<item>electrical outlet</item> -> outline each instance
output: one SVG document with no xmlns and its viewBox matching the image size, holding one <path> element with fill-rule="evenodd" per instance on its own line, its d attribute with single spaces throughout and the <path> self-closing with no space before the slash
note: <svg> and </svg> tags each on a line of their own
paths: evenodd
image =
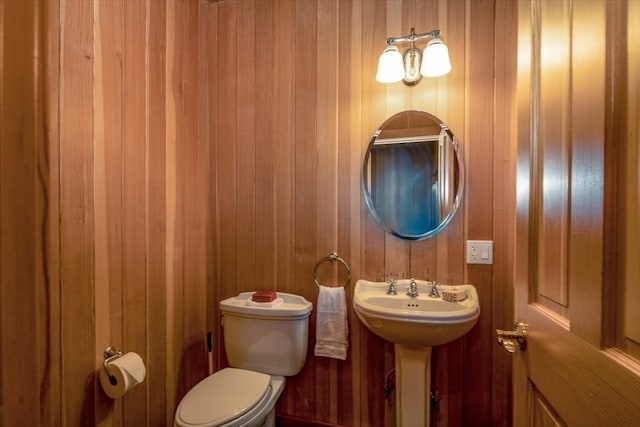
<svg viewBox="0 0 640 427">
<path fill-rule="evenodd" d="M 493 241 L 468 240 L 466 249 L 467 251 L 467 264 L 493 264 Z"/>
</svg>

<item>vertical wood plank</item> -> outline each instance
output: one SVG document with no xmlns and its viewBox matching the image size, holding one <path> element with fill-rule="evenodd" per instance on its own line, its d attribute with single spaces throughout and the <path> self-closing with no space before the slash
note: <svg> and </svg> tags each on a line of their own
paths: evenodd
<svg viewBox="0 0 640 427">
<path fill-rule="evenodd" d="M 274 172 L 274 150 L 269 143 L 273 143 L 274 133 L 274 111 L 276 107 L 275 101 L 276 95 L 273 83 L 275 79 L 275 65 L 274 49 L 275 37 L 274 20 L 275 6 L 274 2 L 256 2 L 256 36 L 256 55 L 256 176 L 255 201 L 256 211 L 260 216 L 256 223 L 256 251 L 260 254 L 256 259 L 256 280 L 255 285 L 259 288 L 270 289 L 277 286 L 275 271 L 276 260 L 275 255 L 276 251 L 274 235 L 275 231 Z"/>
<path fill-rule="evenodd" d="M 358 277 L 359 246 L 354 238 L 354 223 L 358 224 L 359 215 L 353 216 L 354 206 L 360 207 L 359 187 L 357 179 L 359 175 L 360 146 L 358 138 L 352 141 L 352 132 L 354 120 L 354 112 L 358 111 L 358 94 L 353 93 L 358 84 L 352 77 L 354 72 L 359 73 L 358 63 L 360 54 L 358 47 L 358 39 L 354 39 L 354 31 L 360 31 L 359 20 L 354 19 L 354 1 L 345 1 L 338 4 L 337 15 L 338 54 L 337 123 L 337 249 L 340 256 L 350 265 L 352 281 L 345 290 L 347 307 L 351 306 L 351 292 L 355 284 L 354 277 Z M 358 343 L 358 320 L 353 313 L 347 313 L 348 343 L 347 361 L 338 363 L 337 423 L 341 425 L 354 425 L 354 415 L 358 408 L 354 400 L 355 391 L 360 386 L 354 371 L 359 361 L 358 346 L 353 346 L 354 340 Z M 343 283 L 344 279 L 339 279 L 339 283 Z"/>
<path fill-rule="evenodd" d="M 175 189 L 175 227 L 173 236 L 175 251 L 172 261 L 174 265 L 174 285 L 173 302 L 175 314 L 174 320 L 175 336 L 175 364 L 173 368 L 177 379 L 176 390 L 176 404 L 189 389 L 190 377 L 186 357 L 189 347 L 189 343 L 184 336 L 187 310 L 185 292 L 187 266 L 185 262 L 186 246 L 186 231 L 188 216 L 188 209 L 186 205 L 185 183 L 187 175 L 185 157 L 188 153 L 186 147 L 188 142 L 185 136 L 189 122 L 185 109 L 187 101 L 185 91 L 187 73 L 186 56 L 188 52 L 186 48 L 188 28 L 187 24 L 188 2 L 176 4 L 175 13 L 175 54 L 174 61 L 171 66 L 173 70 L 173 87 L 175 107 L 173 119 L 175 123 L 175 149 L 173 159 L 175 170 L 174 181 Z"/>
<path fill-rule="evenodd" d="M 386 5 L 382 2 L 373 2 L 362 9 L 363 47 L 365 54 L 363 58 L 363 70 L 371 70 L 362 76 L 363 101 L 362 120 L 363 133 L 367 139 L 363 143 L 363 156 L 367 149 L 368 142 L 375 131 L 387 118 L 384 108 L 385 96 L 385 86 L 375 81 L 375 72 L 379 56 L 384 48 L 384 41 L 387 37 L 386 30 Z M 362 232 L 364 255 L 363 274 L 371 280 L 385 280 L 385 275 L 385 252 L 379 248 L 384 247 L 384 232 L 377 225 L 363 203 L 363 211 L 364 219 Z"/>
<path fill-rule="evenodd" d="M 472 160 L 467 157 L 465 151 L 471 137 L 466 128 L 468 97 L 468 77 L 467 60 L 469 29 L 468 19 L 469 15 L 468 2 L 453 2 L 439 1 L 437 11 L 443 25 L 438 25 L 448 46 L 452 68 L 449 74 L 438 78 L 438 90 L 436 96 L 436 109 L 458 140 L 458 151 L 466 170 Z M 432 383 L 438 392 L 441 400 L 436 410 L 432 411 L 432 421 L 438 425 L 463 425 L 464 407 L 463 399 L 465 355 L 471 354 L 465 350 L 464 340 L 457 340 L 447 345 L 434 348 L 432 355 Z M 434 238 L 435 262 L 429 272 L 431 279 L 446 284 L 466 283 L 479 284 L 465 280 L 464 247 L 466 220 L 465 204 L 469 194 L 467 184 L 470 179 L 466 172 L 463 193 L 463 201 L 452 221 L 442 233 Z"/>
<path fill-rule="evenodd" d="M 95 39 L 94 98 L 94 153 L 95 171 L 94 198 L 95 217 L 96 301 L 100 302 L 95 306 L 96 326 L 96 366 L 99 366 L 103 358 L 98 349 L 110 346 L 123 350 L 122 333 L 122 187 L 122 112 L 123 99 L 122 66 L 123 51 L 122 24 L 124 15 L 122 2 L 96 3 L 94 10 Z M 104 426 L 110 423 L 118 425 L 122 424 L 123 404 L 121 400 L 112 403 L 99 387 L 96 390 L 96 413 Z"/>
<path fill-rule="evenodd" d="M 38 128 L 42 126 L 38 110 L 38 83 L 42 76 L 38 75 L 35 59 L 38 55 L 38 9 L 35 2 L 22 7 L 18 4 L 4 2 L 0 7 L 0 141 L 0 243 L 0 343 L 3 349 L 14 349 L 0 358 L 0 376 L 3 391 L 0 397 L 0 406 L 4 407 L 4 419 L 24 419 L 25 423 L 40 424 L 42 408 L 37 391 L 41 393 L 40 347 L 37 342 L 43 337 L 39 332 L 41 327 L 39 315 L 35 310 L 26 309 L 17 310 L 13 307 L 37 307 L 39 303 L 38 287 L 44 284 L 41 276 L 43 239 L 40 214 L 41 197 L 47 189 L 39 187 L 44 183 L 38 182 L 38 152 L 43 141 L 38 140 Z M 25 332 L 29 332 L 35 341 L 35 347 L 23 351 L 21 344 Z"/>
<path fill-rule="evenodd" d="M 93 236 L 94 232 L 93 185 L 93 59 L 93 4 L 88 2 L 63 2 L 61 6 L 62 38 L 61 42 L 60 139 L 60 170 L 67 172 L 62 175 L 60 184 L 61 320 L 61 350 L 64 356 L 61 360 L 63 420 L 64 425 L 95 424 L 95 406 L 93 396 L 96 385 L 94 377 L 95 361 L 95 320 L 93 310 L 95 299 Z"/>
<path fill-rule="evenodd" d="M 410 268 L 410 243 L 406 240 L 401 239 L 386 233 L 384 246 L 385 258 L 385 264 L 384 269 L 386 278 L 392 275 L 401 278 L 405 278 L 409 276 Z M 409 1 L 404 0 L 400 2 L 387 2 L 386 35 L 403 35 L 408 34 L 408 29 L 404 28 L 403 24 L 409 20 L 408 15 L 411 15 L 411 5 Z M 409 103 L 411 87 L 407 86 L 403 82 L 398 82 L 390 85 L 384 85 L 387 93 L 385 105 L 386 116 L 390 117 L 406 108 Z"/>
<path fill-rule="evenodd" d="M 4 54 L 4 37 L 5 33 L 4 28 L 4 22 L 6 14 L 4 4 L 0 4 L 0 60 L 1 70 L 4 70 L 5 66 L 4 65 L 5 61 Z M 0 406 L 2 406 L 4 385 L 4 369 L 3 355 L 0 353 Z M 1 99 L 6 99 L 3 97 L 4 91 L 4 73 L 0 70 L 0 94 Z M 1 313 L 6 311 L 3 309 L 0 313 L 0 343 L 4 344 L 3 335 L 3 326 L 4 324 Z M 0 126 L 2 126 L 3 120 L 3 106 L 0 102 Z M 2 226 L 2 217 L 0 213 L 0 231 Z M 3 422 L 3 414 L 0 412 L 0 422 Z M 0 163 L 2 160 L 2 152 L 0 149 Z M 0 242 L 0 255 L 2 252 L 2 247 Z M 0 298 L 0 306 L 1 308 L 2 298 Z M 1 189 L 0 191 L 0 197 L 2 197 Z M 2 273 L 0 270 L 0 277 L 2 277 Z M 0 297 L 2 294 L 2 290 L 0 290 Z M 0 190 L 2 184 L 0 181 Z"/>
<path fill-rule="evenodd" d="M 196 92 L 197 126 L 197 132 L 195 153 L 197 174 L 195 178 L 197 187 L 196 220 L 197 227 L 192 229 L 196 236 L 196 255 L 198 259 L 197 277 L 198 283 L 198 292 L 196 296 L 196 304 L 199 308 L 198 323 L 202 340 L 201 353 L 196 359 L 199 363 L 198 375 L 203 378 L 208 375 L 213 368 L 212 360 L 210 364 L 211 355 L 207 346 L 207 334 L 214 331 L 214 326 L 210 321 L 213 308 L 209 303 L 214 287 L 209 279 L 213 261 L 211 254 L 211 228 L 212 214 L 210 210 L 211 184 L 210 180 L 211 174 L 210 153 L 212 129 L 210 128 L 209 115 L 208 77 L 209 47 L 208 43 L 209 21 L 208 13 L 209 7 L 208 3 L 199 2 L 195 19 L 198 21 L 197 44 L 197 83 L 193 86 Z"/>
<path fill-rule="evenodd" d="M 141 355 L 146 355 L 147 330 L 146 323 L 147 312 L 146 301 L 146 192 L 146 99 L 145 51 L 146 39 L 146 3 L 141 1 L 124 2 L 122 76 L 123 80 L 122 161 L 122 302 L 123 306 L 122 321 L 122 348 L 124 352 L 133 351 Z M 124 425 L 133 424 L 142 425 L 146 418 L 146 387 L 139 387 L 126 394 L 124 401 Z"/>
<path fill-rule="evenodd" d="M 468 169 L 467 181 L 468 187 L 466 217 L 467 239 L 493 239 L 493 193 L 493 148 L 494 128 L 493 109 L 485 107 L 483 99 L 493 99 L 494 32 L 493 27 L 495 2 L 487 1 L 472 1 L 468 3 L 469 16 L 468 33 L 469 53 L 466 58 L 468 62 L 468 72 L 467 81 L 469 86 L 467 107 L 469 120 L 465 123 L 468 129 L 465 147 Z M 481 316 L 476 326 L 468 334 L 463 337 L 465 353 L 477 355 L 466 360 L 463 368 L 464 382 L 463 394 L 463 424 L 472 424 L 477 420 L 486 420 L 490 418 L 491 380 L 491 371 L 483 368 L 490 365 L 492 355 L 486 350 L 486 343 L 492 342 L 491 316 Z M 490 313 L 492 297 L 492 267 L 484 265 L 467 265 L 465 279 L 474 284 L 477 289 L 482 313 Z"/>
<path fill-rule="evenodd" d="M 181 46 L 181 38 L 179 33 L 182 29 L 182 10 L 176 2 L 167 2 L 166 17 L 167 28 L 166 53 L 166 126 L 166 175 L 165 179 L 166 203 L 165 207 L 166 217 L 166 300 L 167 310 L 166 317 L 167 347 L 166 351 L 167 357 L 166 369 L 167 381 L 165 389 L 168 402 L 176 404 L 182 396 L 179 389 L 180 383 L 179 368 L 181 349 L 176 341 L 180 330 L 176 324 L 180 314 L 181 301 L 179 297 L 177 275 L 180 270 L 175 258 L 180 252 L 177 242 L 178 216 L 178 163 L 177 159 L 178 151 L 177 141 L 178 137 L 179 88 L 180 68 L 179 50 Z M 167 419 L 171 419 L 174 411 L 168 405 L 165 409 Z"/>
<path fill-rule="evenodd" d="M 459 152 L 466 169 L 472 160 L 467 157 L 466 145 L 470 143 L 471 136 L 467 128 L 467 120 L 471 116 L 468 109 L 469 101 L 468 91 L 471 86 L 468 81 L 469 73 L 467 59 L 470 51 L 468 46 L 470 13 L 469 2 L 450 2 L 439 0 L 438 7 L 438 16 L 444 16 L 446 35 L 445 41 L 448 45 L 452 64 L 457 64 L 448 75 L 438 78 L 439 85 L 444 84 L 443 90 L 438 91 L 437 97 L 438 111 L 442 111 L 445 123 L 452 129 L 459 142 Z M 437 275 L 434 279 L 449 284 L 462 283 L 465 279 L 464 245 L 467 221 L 467 209 L 464 209 L 469 189 L 467 185 L 470 179 L 465 171 L 465 185 L 462 204 L 455 216 L 445 230 L 436 237 L 437 252 L 436 257 L 436 269 Z"/>
<path fill-rule="evenodd" d="M 167 212 L 165 208 L 167 204 L 166 184 L 167 170 L 167 122 L 166 91 L 165 84 L 167 59 L 165 45 L 167 38 L 167 13 L 165 1 L 147 0 L 146 41 L 147 46 L 146 83 L 146 104 L 147 116 L 145 121 L 146 131 L 146 158 L 147 166 L 146 189 L 147 204 L 146 209 L 146 275 L 147 317 L 146 324 L 148 339 L 145 360 L 148 374 L 145 383 L 148 398 L 147 417 L 147 425 L 171 425 L 173 405 L 171 400 L 167 398 L 166 384 L 171 382 L 166 370 L 168 357 L 166 351 L 168 342 L 166 319 L 167 307 L 166 266 L 169 261 L 166 255 Z"/>
<path fill-rule="evenodd" d="M 184 173 L 181 185 L 183 195 L 184 229 L 184 286 L 183 291 L 185 310 L 183 316 L 183 338 L 182 369 L 185 374 L 185 385 L 188 390 L 207 375 L 206 331 L 206 250 L 202 208 L 208 196 L 207 169 L 207 158 L 203 141 L 199 139 L 199 123 L 206 112 L 200 109 L 198 84 L 199 80 L 199 38 L 198 2 L 191 2 L 186 5 L 184 19 L 185 29 L 183 51 L 183 65 L 184 73 L 182 87 L 184 120 L 182 130 L 182 138 L 183 156 L 182 161 Z"/>
<path fill-rule="evenodd" d="M 261 223 L 261 216 L 256 210 L 256 146 L 260 138 L 261 131 L 256 128 L 256 81 L 261 71 L 256 68 L 257 55 L 256 40 L 256 8 L 255 1 L 237 2 L 236 25 L 244 30 L 236 33 L 236 42 L 225 51 L 228 60 L 235 60 L 235 70 L 228 70 L 234 74 L 228 76 L 230 84 L 237 79 L 236 90 L 236 119 L 234 123 L 238 151 L 236 175 L 237 200 L 236 213 L 237 222 L 243 225 L 237 229 L 237 248 L 236 259 L 243 259 L 242 268 L 236 268 L 237 289 L 253 290 L 256 277 L 256 258 L 264 256 L 256 249 L 256 236 Z M 274 284 L 265 283 L 266 289 L 273 289 Z M 219 143 L 224 144 L 225 137 Z M 236 50 L 240 46 L 240 53 Z"/>
<path fill-rule="evenodd" d="M 317 6 L 317 36 L 322 45 L 317 48 L 318 74 L 323 77 L 316 82 L 318 91 L 316 113 L 317 126 L 316 131 L 318 169 L 317 170 L 317 180 L 316 225 L 317 229 L 316 254 L 317 261 L 337 250 L 337 128 L 337 48 L 337 3 L 324 0 L 319 0 Z M 335 423 L 337 419 L 337 401 L 329 397 L 337 395 L 337 362 L 332 359 L 319 357 L 314 359 L 317 377 L 324 379 L 316 382 L 316 396 L 315 419 Z M 329 285 L 335 282 L 335 270 L 333 265 L 321 272 L 322 283 Z M 330 278 L 323 274 L 331 273 Z"/>
<path fill-rule="evenodd" d="M 362 252 L 360 231 L 362 226 L 362 201 L 360 189 L 362 143 L 366 140 L 362 132 L 361 120 L 362 102 L 361 76 L 363 72 L 362 63 L 362 2 L 358 1 L 341 3 L 339 34 L 342 40 L 348 40 L 350 49 L 341 51 L 340 64 L 340 117 L 345 117 L 340 127 L 339 138 L 341 143 L 339 151 L 343 154 L 339 169 L 348 169 L 348 175 L 340 178 L 341 188 L 338 205 L 343 208 L 339 216 L 339 249 L 351 265 L 352 280 L 346 292 L 348 308 L 352 303 L 352 289 L 362 270 Z M 360 377 L 360 362 L 364 356 L 359 345 L 362 339 L 361 323 L 353 311 L 349 311 L 349 369 L 340 381 L 350 384 L 350 394 L 343 393 L 340 400 L 348 409 L 340 410 L 342 424 L 357 425 L 361 423 L 361 407 L 367 405 L 359 400 L 360 390 L 364 382 Z M 349 206 L 349 211 L 344 210 L 344 206 Z"/>
<path fill-rule="evenodd" d="M 219 79 L 225 80 L 225 85 L 218 85 L 216 102 L 218 106 L 215 132 L 216 174 L 216 196 L 219 252 L 218 260 L 219 274 L 219 298 L 223 299 L 235 295 L 248 284 L 237 282 L 237 262 L 238 234 L 236 215 L 238 191 L 236 184 L 237 166 L 237 146 L 231 141 L 237 141 L 237 107 L 236 103 L 237 83 L 236 73 L 237 69 L 235 44 L 236 40 L 233 28 L 238 17 L 238 3 L 220 4 L 218 11 L 217 34 L 219 39 L 216 63 Z M 255 226 L 251 223 L 247 223 L 243 226 L 250 229 Z M 224 189 L 236 189 L 231 192 L 224 191 Z M 222 329 L 218 338 L 222 339 Z"/>
<path fill-rule="evenodd" d="M 214 334 L 214 345 L 212 369 L 221 369 L 224 365 L 224 356 L 221 324 L 218 303 L 222 298 L 221 278 L 219 265 L 220 241 L 219 236 L 218 191 L 217 179 L 218 175 L 217 146 L 218 135 L 216 130 L 217 128 L 219 107 L 217 102 L 209 102 L 208 106 L 209 114 L 209 130 L 210 134 L 209 145 L 210 186 L 209 191 L 209 212 L 211 220 L 209 224 L 210 250 L 209 282 L 211 286 L 211 291 L 207 296 L 208 308 L 210 317 L 208 323 L 212 326 Z M 218 58 L 218 50 L 217 37 L 219 17 L 219 4 L 209 8 L 207 20 L 208 26 L 206 47 L 208 52 L 208 74 L 207 93 L 210 100 L 218 98 L 218 61 L 213 58 Z"/>
<path fill-rule="evenodd" d="M 316 255 L 317 227 L 316 222 L 317 208 L 317 156 L 316 152 L 317 138 L 316 125 L 318 73 L 317 68 L 318 49 L 321 42 L 317 36 L 317 2 L 295 2 L 295 51 L 297 55 L 294 78 L 294 105 L 295 109 L 294 138 L 294 192 L 294 249 L 295 255 L 293 292 L 313 302 L 317 292 L 311 273 L 317 260 Z M 313 418 L 316 401 L 316 376 L 313 352 L 315 337 L 310 333 L 307 361 L 301 374 L 291 380 L 293 390 L 304 389 L 304 393 L 285 392 L 286 399 L 279 409 L 286 413 L 293 413 L 303 418 Z M 312 313 L 309 324 L 314 328 L 316 315 Z"/>
<path fill-rule="evenodd" d="M 276 29 L 274 50 L 275 68 L 275 79 L 273 83 L 276 95 L 276 105 L 274 117 L 274 149 L 277 154 L 274 158 L 274 201 L 277 208 L 275 212 L 275 224 L 274 237 L 276 245 L 276 282 L 279 289 L 285 292 L 291 292 L 293 287 L 294 259 L 293 253 L 294 243 L 294 190 L 293 180 L 294 172 L 294 133 L 295 129 L 294 92 L 295 88 L 292 83 L 294 79 L 295 65 L 297 58 L 290 53 L 294 50 L 295 6 L 295 1 L 289 0 L 276 1 L 274 16 L 274 24 Z"/>
<path fill-rule="evenodd" d="M 373 133 L 384 121 L 386 117 L 385 106 L 385 86 L 375 81 L 375 72 L 379 56 L 384 48 L 384 41 L 388 35 L 386 31 L 386 4 L 382 2 L 364 3 L 361 11 L 362 45 L 362 66 L 363 72 L 361 76 L 362 103 L 361 118 L 363 139 L 360 143 L 363 158 Z M 359 376 L 362 380 L 360 392 L 361 410 L 361 425 L 374 425 L 382 420 L 385 425 L 395 426 L 395 407 L 393 397 L 385 402 L 381 397 L 380 385 L 384 383 L 386 375 L 393 366 L 389 359 L 389 346 L 385 346 L 385 342 L 360 324 L 362 341 L 359 343 L 362 355 L 367 355 L 360 360 Z M 362 203 L 361 239 L 362 243 L 362 263 L 361 276 L 370 280 L 385 280 L 385 269 L 384 232 L 379 228 L 367 210 L 366 205 Z"/>
<path fill-rule="evenodd" d="M 60 89 L 59 85 L 61 25 L 60 14 L 60 4 L 58 0 L 45 2 L 43 11 L 44 15 L 42 37 L 46 40 L 41 43 L 45 50 L 44 61 L 39 68 L 43 72 L 42 89 L 41 87 L 45 144 L 43 154 L 46 158 L 47 182 L 47 217 L 43 224 L 46 246 L 45 252 L 46 261 L 42 263 L 46 280 L 46 324 L 47 337 L 44 343 L 46 347 L 46 357 L 43 369 L 44 375 L 40 389 L 40 399 L 45 404 L 42 425 L 54 426 L 61 425 L 63 409 L 58 398 L 62 393 L 61 380 L 61 320 L 60 263 L 60 163 L 59 100 Z"/>
<path fill-rule="evenodd" d="M 234 27 L 238 14 L 238 5 L 233 3 L 220 6 L 218 21 L 219 25 L 218 34 L 220 41 L 217 61 L 219 75 L 227 83 L 218 87 L 218 95 L 217 102 L 220 107 L 216 130 L 217 170 L 216 186 L 218 191 L 216 195 L 219 210 L 218 214 L 220 243 L 220 276 L 221 298 L 233 296 L 242 290 L 247 290 L 248 283 L 237 283 L 237 257 L 238 233 L 236 217 L 237 209 L 237 189 L 236 183 L 237 169 L 237 149 L 233 141 L 237 141 L 237 109 L 236 102 L 237 84 L 236 73 L 237 69 Z M 223 191 L 228 188 L 236 190 L 231 192 Z M 253 224 L 245 224 L 248 229 Z"/>
</svg>

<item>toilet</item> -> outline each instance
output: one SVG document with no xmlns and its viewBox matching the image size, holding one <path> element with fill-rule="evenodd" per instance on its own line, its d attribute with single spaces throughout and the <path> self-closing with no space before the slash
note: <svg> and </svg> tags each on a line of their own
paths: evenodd
<svg viewBox="0 0 640 427">
<path fill-rule="evenodd" d="M 264 303 L 253 302 L 251 298 L 254 292 L 244 292 L 220 302 L 225 350 L 230 367 L 222 369 L 202 380 L 187 393 L 177 407 L 174 422 L 177 427 L 213 427 L 260 426 L 271 427 L 275 425 L 275 405 L 285 386 L 287 376 L 297 375 L 304 365 L 307 352 L 309 318 L 313 305 L 301 296 L 278 292 L 275 301 Z"/>
</svg>

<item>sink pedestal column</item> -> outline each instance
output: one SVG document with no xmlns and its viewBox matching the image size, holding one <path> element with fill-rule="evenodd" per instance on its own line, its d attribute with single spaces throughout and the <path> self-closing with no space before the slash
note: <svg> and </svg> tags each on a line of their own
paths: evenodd
<svg viewBox="0 0 640 427">
<path fill-rule="evenodd" d="M 428 427 L 430 423 L 430 364 L 432 347 L 417 349 L 409 348 L 395 343 L 396 395 L 396 427 Z"/>
</svg>

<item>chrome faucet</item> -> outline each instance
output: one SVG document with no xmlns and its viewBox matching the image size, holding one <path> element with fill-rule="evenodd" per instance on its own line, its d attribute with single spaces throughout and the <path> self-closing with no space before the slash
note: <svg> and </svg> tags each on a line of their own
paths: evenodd
<svg viewBox="0 0 640 427">
<path fill-rule="evenodd" d="M 388 295 L 397 295 L 397 292 L 395 284 L 396 283 L 395 279 L 391 278 L 390 280 L 389 278 L 389 287 L 386 293 Z"/>
<path fill-rule="evenodd" d="M 412 297 L 417 297 L 418 295 L 417 284 L 415 281 L 415 279 L 411 278 L 410 281 L 409 289 L 406 295 Z"/>
<path fill-rule="evenodd" d="M 429 296 L 432 298 L 436 298 L 440 297 L 440 294 L 437 288 L 437 285 L 435 279 L 432 283 L 431 281 L 432 287 L 429 294 Z"/>
</svg>

